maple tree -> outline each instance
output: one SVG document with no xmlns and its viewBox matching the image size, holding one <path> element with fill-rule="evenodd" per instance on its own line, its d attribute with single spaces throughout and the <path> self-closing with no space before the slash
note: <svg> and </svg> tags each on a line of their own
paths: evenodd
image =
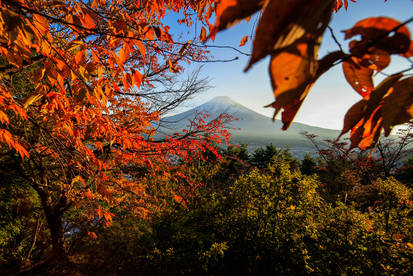
<svg viewBox="0 0 413 276">
<path fill-rule="evenodd" d="M 353 40 L 349 43 L 350 53 L 346 53 L 341 50 L 332 52 L 318 59 L 318 52 L 323 34 L 329 24 L 333 11 L 348 6 L 348 0 L 272 0 L 256 1 L 234 0 L 218 0 L 216 8 L 216 20 L 208 38 L 213 38 L 217 33 L 258 12 L 262 12 L 256 30 L 251 57 L 245 71 L 249 70 L 256 62 L 269 55 L 271 59 L 269 69 L 275 101 L 267 107 L 275 107 L 274 118 L 282 110 L 283 131 L 289 127 L 312 86 L 321 75 L 338 63 L 342 63 L 343 71 L 347 81 L 363 98 L 351 108 L 345 116 L 342 134 L 351 131 L 351 147 L 359 146 L 364 149 L 376 144 L 383 129 L 387 137 L 395 125 L 406 123 L 413 117 L 413 78 L 404 72 L 395 73 L 375 87 L 373 83 L 373 75 L 390 65 L 390 55 L 399 55 L 409 58 L 413 56 L 413 45 L 407 25 L 413 18 L 403 23 L 391 18 L 383 17 L 366 18 L 357 23 L 350 29 L 345 31 L 346 40 L 360 34 L 362 40 Z M 240 44 L 245 44 L 244 38 Z"/>
<path fill-rule="evenodd" d="M 124 205 L 125 194 L 133 194 L 133 199 L 129 199 L 127 209 L 143 213 L 147 212 L 145 184 L 148 180 L 169 178 L 178 167 L 172 160 L 188 160 L 207 147 L 210 141 L 217 142 L 228 138 L 228 134 L 222 127 L 227 116 L 208 122 L 205 114 L 201 114 L 193 121 L 186 132 L 155 140 L 156 129 L 153 122 L 160 120 L 160 116 L 202 88 L 203 83 L 194 76 L 183 82 L 181 87 L 175 88 L 177 75 L 183 72 L 184 64 L 207 59 L 205 50 L 190 41 L 174 41 L 168 26 L 163 23 L 167 12 L 177 13 L 180 17 L 179 22 L 190 27 L 196 19 L 207 24 L 212 8 L 213 1 L 162 1 L 108 1 L 104 0 L 84 1 L 59 1 L 2 0 L 0 18 L 0 53 L 2 60 L 0 67 L 0 140 L 2 153 L 12 169 L 7 175 L 24 179 L 38 193 L 50 232 L 53 248 L 53 258 L 60 259 L 65 257 L 63 215 L 71 206 L 76 206 L 90 219 L 100 218 L 109 226 L 113 216 L 109 207 Z"/>
</svg>

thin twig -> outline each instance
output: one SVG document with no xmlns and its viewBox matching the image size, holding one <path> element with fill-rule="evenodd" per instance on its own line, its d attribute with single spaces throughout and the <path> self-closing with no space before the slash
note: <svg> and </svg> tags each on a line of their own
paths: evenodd
<svg viewBox="0 0 413 276">
<path fill-rule="evenodd" d="M 333 28 L 332 30 L 331 26 L 327 26 L 327 28 L 328 28 L 333 39 L 338 46 L 341 51 L 344 52 L 342 46 L 339 42 L 337 38 L 334 33 Z"/>
</svg>

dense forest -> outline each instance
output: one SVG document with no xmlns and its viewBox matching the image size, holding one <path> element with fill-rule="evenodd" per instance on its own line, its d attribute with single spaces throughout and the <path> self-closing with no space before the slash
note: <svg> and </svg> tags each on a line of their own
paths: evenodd
<svg viewBox="0 0 413 276">
<path fill-rule="evenodd" d="M 411 146 L 413 134 L 406 129 L 397 140 L 382 141 L 374 153 L 359 150 L 347 151 L 345 144 L 331 141 L 322 143 L 307 133 L 319 150 L 317 157 L 308 155 L 302 160 L 295 159 L 287 149 L 278 149 L 271 145 L 249 153 L 246 145 L 218 148 L 214 151 L 205 151 L 202 158 L 193 158 L 184 175 L 178 169 L 173 176 L 160 183 L 147 178 L 146 191 L 155 202 L 142 204 L 148 215 L 137 214 L 125 208 L 126 200 L 116 206 L 107 206 L 113 215 L 112 225 L 108 228 L 99 216 L 87 220 L 81 207 L 71 206 L 64 214 L 65 242 L 69 257 L 66 261 L 57 265 L 43 262 L 50 253 L 50 236 L 41 207 L 41 200 L 35 191 L 27 188 L 29 184 L 17 176 L 4 183 L 0 190 L 1 202 L 0 259 L 3 271 L 16 272 L 30 268 L 29 274 L 41 274 L 45 273 L 74 275 L 229 275 L 268 275 L 317 273 L 338 274 L 408 274 L 413 268 L 413 160 Z M 0 165 L 1 178 L 8 177 L 4 173 L 13 168 L 13 162 L 3 156 Z M 127 198 L 134 199 L 134 194 L 124 194 Z"/>
<path fill-rule="evenodd" d="M 408 26 L 413 18 L 403 21 L 382 16 L 363 19 L 345 31 L 345 39 L 351 39 L 347 49 L 337 42 L 338 49 L 318 58 L 321 41 L 334 12 L 348 8 L 348 0 L 168 0 L 93 0 L 88 1 L 0 0 L 0 274 L 45 275 L 222 275 L 361 274 L 406 275 L 413 270 L 413 162 L 412 151 L 413 85 L 412 66 L 389 73 L 383 73 L 395 55 L 412 63 L 413 44 Z M 193 63 L 230 62 L 236 59 L 215 60 L 209 50 L 215 47 L 234 51 L 250 58 L 246 70 L 265 57 L 270 57 L 269 72 L 275 101 L 267 106 L 275 109 L 274 116 L 281 113 L 282 129 L 287 130 L 315 82 L 334 66 L 341 65 L 346 80 L 361 99 L 350 108 L 345 116 L 341 136 L 350 133 L 348 140 L 320 141 L 312 133 L 302 133 L 314 146 L 317 155 L 298 160 L 287 150 L 269 145 L 249 153 L 247 145 L 230 146 L 230 131 L 226 124 L 235 118 L 226 113 L 210 121 L 207 113 L 200 113 L 182 130 L 168 134 L 160 132 L 162 119 L 188 100 L 209 87 L 198 71 L 188 74 L 184 70 Z M 242 20 L 250 22 L 256 33 L 241 39 L 241 47 L 251 38 L 251 53 L 246 53 L 233 46 L 212 44 L 216 35 Z M 383 74 L 382 82 L 375 84 L 377 74 Z M 179 32 L 195 33 L 191 39 Z M 389 135 L 402 124 L 396 136 Z"/>
</svg>

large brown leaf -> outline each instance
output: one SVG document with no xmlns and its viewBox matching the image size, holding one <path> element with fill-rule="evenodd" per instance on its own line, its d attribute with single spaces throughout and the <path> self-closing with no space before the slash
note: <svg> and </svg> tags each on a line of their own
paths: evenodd
<svg viewBox="0 0 413 276">
<path fill-rule="evenodd" d="M 273 91 L 276 100 L 271 105 L 275 110 L 273 118 L 277 115 L 280 110 L 285 109 L 282 115 L 283 127 L 283 131 L 288 128 L 309 91 L 312 85 L 317 69 L 317 61 L 307 57 L 314 52 L 314 49 L 306 43 L 302 43 L 298 45 L 292 45 L 288 51 L 284 51 L 272 56 L 269 69 L 272 83 Z"/>
<path fill-rule="evenodd" d="M 391 18 L 383 17 L 372 17 L 360 21 L 354 25 L 351 29 L 344 31 L 346 40 L 356 35 L 361 35 L 361 41 L 367 43 L 362 43 L 352 44 L 356 47 L 363 47 L 372 46 L 386 51 L 391 54 L 404 54 L 409 50 L 410 44 L 410 33 L 407 27 L 402 25 L 400 22 Z M 400 27 L 393 32 L 391 31 L 398 27 Z M 352 52 L 357 50 L 351 49 Z"/>
<path fill-rule="evenodd" d="M 382 106 L 383 100 L 395 84 L 402 76 L 402 74 L 397 74 L 389 77 L 382 81 L 371 93 L 369 98 L 363 99 L 351 107 L 346 114 L 344 120 L 344 125 L 341 133 L 339 137 L 351 130 L 351 148 L 353 148 L 360 144 L 360 147 L 364 149 L 373 145 L 376 143 L 380 135 L 382 127 Z"/>
<path fill-rule="evenodd" d="M 318 64 L 317 57 L 322 35 L 330 19 L 334 1 L 310 1 L 296 0 L 294 1 L 271 1 L 264 11 L 263 16 L 257 29 L 257 33 L 254 43 L 252 56 L 247 69 L 254 63 L 268 54 L 272 53 L 271 60 L 269 68 L 275 102 L 269 105 L 275 109 L 273 119 L 282 109 L 284 110 L 282 114 L 283 130 L 286 130 L 290 125 L 314 83 L 321 73 L 324 73 L 327 69 L 318 70 Z M 313 16 L 303 16 L 310 11 L 311 5 L 318 5 L 320 10 L 315 11 Z M 279 24 L 270 24 L 271 16 L 275 14 L 280 16 L 273 16 L 273 20 L 278 20 Z M 333 65 L 326 62 L 322 66 Z M 264 31 L 268 31 L 267 35 Z"/>
<path fill-rule="evenodd" d="M 370 94 L 370 93 L 374 87 L 372 79 L 373 70 L 368 67 L 364 66 L 360 64 L 358 58 L 353 57 L 342 62 L 342 66 L 345 77 L 348 82 L 358 93 L 364 97 Z"/>
<path fill-rule="evenodd" d="M 345 116 L 344 121 L 343 128 L 340 134 L 340 137 L 352 129 L 360 122 L 364 115 L 367 108 L 368 103 L 367 100 L 363 99 L 352 106 L 347 112 Z"/>
<path fill-rule="evenodd" d="M 398 82 L 394 85 L 392 93 L 385 98 L 383 104 L 383 127 L 385 131 L 386 136 L 390 134 L 391 129 L 396 125 L 401 124 L 408 122 L 413 118 L 413 77 L 409 77 Z"/>
<path fill-rule="evenodd" d="M 239 20 L 249 16 L 263 8 L 263 14 L 257 27 L 255 38 L 253 44 L 252 56 L 246 69 L 247 70 L 256 62 L 266 56 L 271 54 L 270 72 L 275 102 L 269 105 L 275 108 L 274 117 L 283 108 L 282 120 L 284 124 L 283 129 L 287 129 L 316 79 L 331 67 L 336 59 L 337 53 L 325 60 L 322 69 L 318 71 L 318 64 L 317 57 L 322 35 L 327 27 L 337 0 L 264 0 L 260 1 L 234 0 L 221 0 L 217 2 L 216 11 L 217 17 L 214 28 L 209 37 L 214 36 L 216 32 L 229 27 Z"/>
<path fill-rule="evenodd" d="M 295 54 L 292 50 L 279 53 L 271 59 L 269 71 L 271 76 L 276 76 L 276 78 L 271 78 L 276 100 L 272 103 L 266 106 L 275 108 L 273 120 L 282 108 L 284 110 L 282 113 L 283 130 L 287 130 L 309 92 L 312 86 L 318 78 L 330 68 L 332 67 L 335 62 L 345 57 L 344 53 L 340 51 L 336 51 L 328 54 L 318 61 L 304 58 L 309 51 L 312 53 L 313 49 L 309 49 L 306 43 L 294 46 L 290 46 L 297 48 Z"/>
<path fill-rule="evenodd" d="M 389 65 L 391 60 L 390 54 L 386 51 L 372 47 L 371 47 L 361 57 L 358 62 L 363 66 L 367 67 L 376 71 L 379 72 L 381 71 Z"/>
<path fill-rule="evenodd" d="M 407 51 L 402 55 L 408 58 L 412 57 L 413 55 L 413 41 L 411 41 L 410 44 L 408 51 Z"/>
<path fill-rule="evenodd" d="M 236 24 L 240 20 L 246 18 L 250 16 L 261 9 L 269 0 L 219 0 L 216 7 L 216 19 L 215 26 L 211 33 L 208 37 L 213 37 L 216 32 L 226 29 Z"/>
<path fill-rule="evenodd" d="M 295 50 L 289 46 L 304 42 L 310 44 L 319 46 L 321 40 L 321 36 L 324 32 L 330 19 L 335 4 L 335 0 L 270 0 L 268 4 L 264 8 L 262 17 L 257 27 L 255 39 L 253 43 L 253 51 L 248 65 L 246 71 L 255 63 L 269 54 L 272 54 L 290 49 Z M 313 59 L 317 55 L 318 47 L 311 47 L 315 50 L 307 58 Z"/>
</svg>

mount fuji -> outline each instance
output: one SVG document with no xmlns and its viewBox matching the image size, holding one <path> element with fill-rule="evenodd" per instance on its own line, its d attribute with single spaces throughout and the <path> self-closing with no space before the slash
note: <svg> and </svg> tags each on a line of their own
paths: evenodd
<svg viewBox="0 0 413 276">
<path fill-rule="evenodd" d="M 171 133 L 184 129 L 189 123 L 189 121 L 195 117 L 196 112 L 207 112 L 210 116 L 210 120 L 217 118 L 222 113 L 226 113 L 238 119 L 226 125 L 233 130 L 230 131 L 232 135 L 231 142 L 235 144 L 247 144 L 251 150 L 261 146 L 269 145 L 271 143 L 275 146 L 283 148 L 288 146 L 292 152 L 311 152 L 315 150 L 311 142 L 301 133 L 306 132 L 317 135 L 321 139 L 336 139 L 341 131 L 311 126 L 300 123 L 292 123 L 287 131 L 281 131 L 282 123 L 279 119 L 273 122 L 269 117 L 260 114 L 236 102 L 230 98 L 225 96 L 219 96 L 201 105 L 179 114 L 163 118 L 159 130 L 165 133 Z"/>
</svg>

